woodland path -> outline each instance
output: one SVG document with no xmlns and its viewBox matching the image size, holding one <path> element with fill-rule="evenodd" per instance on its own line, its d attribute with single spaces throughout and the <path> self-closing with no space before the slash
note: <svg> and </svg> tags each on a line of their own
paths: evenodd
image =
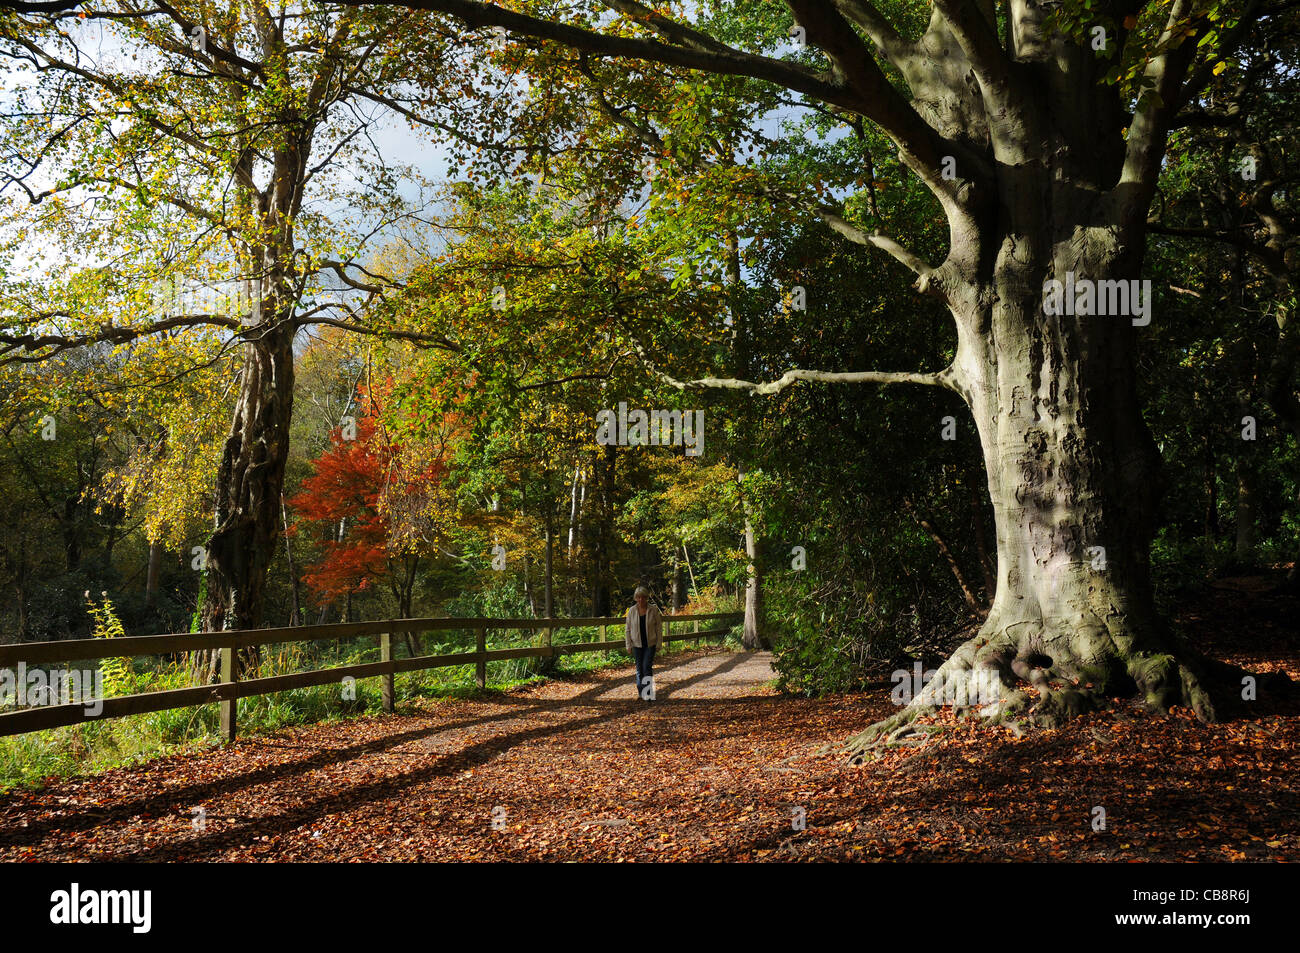
<svg viewBox="0 0 1300 953">
<path fill-rule="evenodd" d="M 656 665 L 657 701 L 636 701 L 629 666 L 476 698 L 404 701 L 394 715 L 351 718 L 245 739 L 233 745 L 0 796 L 0 860 L 604 860 L 999 859 L 1300 859 L 1300 733 L 1294 712 L 1271 713 L 1253 721 L 1203 727 L 1184 712 L 1168 718 L 1121 709 L 1090 716 L 1060 730 L 1015 736 L 1005 729 L 936 720 L 943 732 L 858 768 L 826 748 L 893 710 L 887 692 L 805 699 L 775 693 L 770 656 L 705 649 L 674 654 Z M 1091 810 L 1107 805 L 1109 831 L 1093 832 Z M 201 806 L 206 826 L 193 823 Z"/>
</svg>

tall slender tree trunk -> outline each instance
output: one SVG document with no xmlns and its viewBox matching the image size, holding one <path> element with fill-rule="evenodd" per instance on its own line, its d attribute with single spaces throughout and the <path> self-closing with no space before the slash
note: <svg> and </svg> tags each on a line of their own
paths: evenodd
<svg viewBox="0 0 1300 953">
<path fill-rule="evenodd" d="M 283 529 L 287 565 L 291 588 L 292 607 L 289 625 L 294 626 L 301 625 L 303 621 L 301 603 L 301 584 L 295 563 L 287 520 L 287 512 L 282 495 L 280 503 L 281 524 Z"/>
<path fill-rule="evenodd" d="M 743 646 L 750 650 L 770 647 L 766 634 L 764 611 L 762 545 L 754 521 L 754 501 L 742 489 L 740 500 L 743 517 L 742 534 L 747 564 L 742 639 Z M 751 331 L 747 309 L 741 301 L 742 286 L 738 235 L 729 232 L 726 237 L 726 273 L 733 334 L 733 362 L 735 375 L 742 378 L 749 377 L 752 352 Z M 750 447 L 742 446 L 738 450 L 737 474 L 742 486 L 746 470 L 745 458 L 752 453 Z"/>
<path fill-rule="evenodd" d="M 399 616 L 404 619 L 413 618 L 413 593 L 418 571 L 420 558 L 417 554 L 404 558 L 404 572 L 400 582 L 399 607 L 398 605 Z M 423 654 L 422 643 L 418 632 L 408 630 L 403 633 L 409 656 L 414 657 Z"/>
<path fill-rule="evenodd" d="M 611 611 L 610 565 L 614 532 L 613 525 L 616 501 L 616 470 L 617 458 L 614 446 L 602 447 L 602 458 L 598 464 L 599 512 L 596 528 L 596 539 L 593 548 L 593 614 L 597 617 L 608 617 Z"/>
<path fill-rule="evenodd" d="M 72 572 L 79 567 L 82 553 L 81 538 L 81 528 L 79 516 L 81 504 L 81 497 L 79 492 L 65 500 L 60 520 L 64 540 L 65 566 L 68 572 Z"/>
<path fill-rule="evenodd" d="M 1279 227 L 1271 237 L 1269 254 L 1266 258 L 1266 266 L 1275 286 L 1275 296 L 1279 303 L 1275 317 L 1279 329 L 1276 345 L 1267 371 L 1266 388 L 1269 405 L 1296 440 L 1300 444 L 1300 400 L 1296 388 L 1296 372 L 1300 365 L 1300 324 L 1297 320 L 1295 301 L 1289 274 L 1282 251 L 1287 246 Z M 1300 591 L 1300 543 L 1294 543 L 1292 566 L 1286 580 L 1287 586 L 1294 591 Z"/>
<path fill-rule="evenodd" d="M 1234 554 L 1236 563 L 1242 567 L 1248 567 L 1254 564 L 1257 539 L 1257 486 L 1258 474 L 1251 461 L 1241 458 L 1238 462 L 1237 474 L 1236 530 Z"/>
<path fill-rule="evenodd" d="M 671 604 L 673 613 L 679 612 L 686 606 L 685 575 L 680 556 L 674 547 L 673 554 L 671 559 L 672 575 Z"/>
<path fill-rule="evenodd" d="M 156 603 L 160 579 L 162 559 L 164 550 L 161 541 L 155 541 L 149 543 L 148 557 L 146 573 L 145 604 L 151 606 Z"/>
<path fill-rule="evenodd" d="M 529 610 L 533 617 L 537 616 L 536 602 L 533 584 L 531 578 L 531 559 L 526 551 L 523 557 L 524 571 L 524 590 L 525 600 L 529 606 Z"/>
<path fill-rule="evenodd" d="M 554 617 L 554 575 L 553 571 L 554 559 L 554 529 L 552 512 L 548 510 L 545 529 L 544 580 L 544 618 L 550 619 Z"/>
<path fill-rule="evenodd" d="M 1218 504 L 1216 462 L 1212 437 L 1207 434 L 1203 456 L 1203 467 L 1205 494 L 1205 506 L 1203 520 L 1203 535 L 1207 542 L 1212 544 L 1217 534 L 1218 518 L 1217 514 Z"/>
<path fill-rule="evenodd" d="M 689 556 L 689 550 L 683 541 L 682 548 L 683 558 L 686 568 L 688 577 L 690 581 L 690 589 L 692 595 L 697 595 L 699 591 L 698 587 Z"/>
<path fill-rule="evenodd" d="M 24 642 L 30 640 L 30 613 L 28 595 L 26 583 L 28 576 L 25 566 L 26 545 L 25 540 L 20 546 L 20 568 L 14 580 L 14 592 L 16 601 L 17 619 L 17 642 Z"/>
<path fill-rule="evenodd" d="M 770 648 L 765 631 L 762 553 L 762 546 L 749 515 L 746 510 L 743 533 L 747 563 L 747 578 L 745 590 L 742 644 L 749 650 Z"/>
</svg>

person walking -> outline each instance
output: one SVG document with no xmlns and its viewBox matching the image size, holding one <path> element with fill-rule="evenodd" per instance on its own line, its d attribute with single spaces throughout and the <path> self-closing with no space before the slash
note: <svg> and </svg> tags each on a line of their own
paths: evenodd
<svg viewBox="0 0 1300 953">
<path fill-rule="evenodd" d="M 650 591 L 644 586 L 638 586 L 634 594 L 635 603 L 628 611 L 626 621 L 625 643 L 628 652 L 634 656 L 636 668 L 636 681 L 638 698 L 647 701 L 654 701 L 653 672 L 653 660 L 662 638 L 662 619 L 658 607 L 650 602 Z"/>
</svg>

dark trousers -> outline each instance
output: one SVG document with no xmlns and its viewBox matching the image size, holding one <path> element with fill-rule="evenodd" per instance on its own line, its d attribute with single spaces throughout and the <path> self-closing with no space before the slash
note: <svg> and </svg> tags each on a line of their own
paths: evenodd
<svg viewBox="0 0 1300 953">
<path fill-rule="evenodd" d="M 651 645 L 646 647 L 633 646 L 636 669 L 636 681 L 638 692 L 642 698 L 649 698 L 648 693 L 642 694 L 645 690 L 647 685 L 646 679 L 653 677 L 653 662 L 657 646 Z"/>
</svg>

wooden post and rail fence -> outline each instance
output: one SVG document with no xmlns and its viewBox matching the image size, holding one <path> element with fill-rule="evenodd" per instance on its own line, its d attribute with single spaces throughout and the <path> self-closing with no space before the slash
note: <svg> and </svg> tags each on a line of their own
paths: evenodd
<svg viewBox="0 0 1300 953">
<path fill-rule="evenodd" d="M 90 706 L 85 698 L 74 703 L 42 705 L 0 714 L 0 736 L 19 734 L 89 721 L 216 703 L 221 705 L 221 736 L 233 741 L 237 734 L 237 701 L 242 698 L 337 682 L 347 678 L 381 677 L 383 710 L 394 711 L 394 677 L 397 673 L 466 665 L 474 665 L 477 686 L 485 686 L 488 661 L 624 649 L 624 616 L 561 619 L 459 618 L 428 618 L 215 632 L 84 639 L 0 645 L 0 668 L 122 657 L 153 656 L 217 649 L 221 651 L 220 681 L 204 685 L 97 699 Z M 379 661 L 239 681 L 237 656 L 240 649 L 268 644 L 373 636 L 379 636 Z M 443 655 L 426 655 L 397 659 L 392 655 L 394 633 L 432 631 L 475 631 L 475 651 Z M 738 613 L 664 615 L 663 643 L 724 636 L 743 617 Z M 488 630 L 542 630 L 542 645 L 489 650 Z M 552 632 L 560 629 L 599 626 L 600 641 L 576 643 L 552 643 Z M 672 636 L 673 624 L 694 623 L 693 631 Z M 619 638 L 608 639 L 607 627 L 618 626 Z M 719 622 L 716 628 L 700 630 L 700 622 Z"/>
</svg>

